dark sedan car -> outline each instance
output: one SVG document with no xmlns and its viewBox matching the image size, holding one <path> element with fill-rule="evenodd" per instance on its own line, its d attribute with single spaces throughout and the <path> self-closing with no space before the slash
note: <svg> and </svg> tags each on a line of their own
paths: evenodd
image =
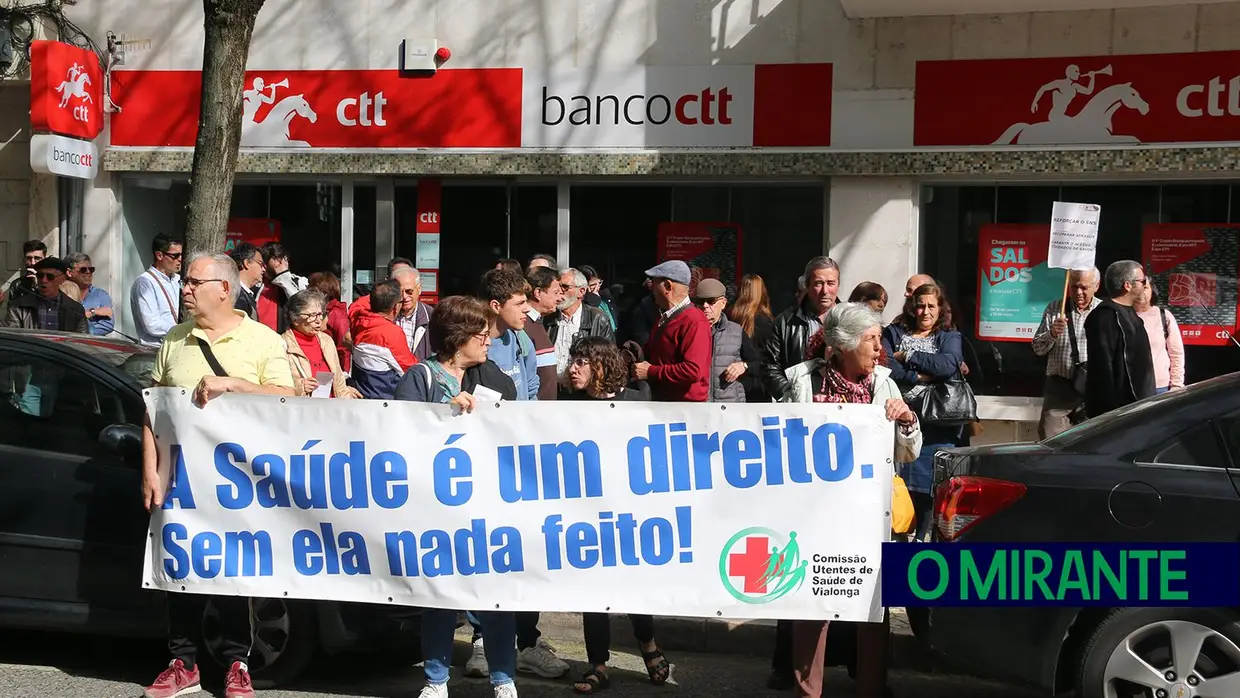
<svg viewBox="0 0 1240 698">
<path fill-rule="evenodd" d="M 936 540 L 943 542 L 1112 542 L 1117 543 L 1240 542 L 1240 374 L 1231 374 L 1178 391 L 1147 399 L 1089 421 L 1042 443 L 966 448 L 940 452 L 936 458 Z M 1033 684 L 1054 692 L 1076 691 L 1081 698 L 1240 698 L 1240 608 L 948 608 L 908 609 L 914 634 L 949 661 L 977 673 Z"/>
<path fill-rule="evenodd" d="M 0 627 L 80 632 L 113 636 L 163 636 L 166 626 L 163 593 L 142 590 L 143 559 L 149 518 L 141 503 L 140 430 L 145 409 L 139 390 L 148 385 L 155 352 L 125 340 L 65 333 L 0 330 Z M 418 610 L 380 606 L 266 599 L 254 601 L 255 640 L 250 666 L 256 682 L 269 685 L 290 680 L 308 666 L 316 651 L 379 648 L 417 652 Z M 204 644 L 211 653 L 217 641 L 209 606 L 203 624 Z"/>
</svg>

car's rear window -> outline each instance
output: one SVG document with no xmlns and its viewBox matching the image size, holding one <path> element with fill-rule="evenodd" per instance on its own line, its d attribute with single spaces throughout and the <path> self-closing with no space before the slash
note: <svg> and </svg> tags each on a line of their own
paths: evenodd
<svg viewBox="0 0 1240 698">
<path fill-rule="evenodd" d="M 1117 426 L 1126 422 L 1152 407 L 1165 405 L 1170 408 L 1176 402 L 1200 399 L 1194 394 L 1198 388 L 1194 387 L 1187 390 L 1173 391 L 1138 401 L 1073 426 L 1057 435 L 1042 441 L 1043 445 L 1057 449 L 1075 445 L 1093 437 L 1104 434 Z"/>
<path fill-rule="evenodd" d="M 70 338 L 63 340 L 65 344 L 121 370 L 135 381 L 140 388 L 149 387 L 156 354 L 155 349 L 126 342 L 120 342 L 95 338 Z"/>
</svg>

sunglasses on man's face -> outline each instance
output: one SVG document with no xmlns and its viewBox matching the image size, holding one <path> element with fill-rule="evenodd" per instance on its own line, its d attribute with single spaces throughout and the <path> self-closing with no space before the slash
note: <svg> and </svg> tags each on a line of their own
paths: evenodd
<svg viewBox="0 0 1240 698">
<path fill-rule="evenodd" d="M 77 273 L 83 274 L 94 273 L 96 269 L 93 265 L 88 267 L 81 267 L 76 269 Z"/>
<path fill-rule="evenodd" d="M 177 260 L 182 258 L 183 253 L 180 252 L 176 253 L 167 252 L 163 252 L 162 255 L 171 259 Z"/>
<path fill-rule="evenodd" d="M 44 281 L 54 281 L 61 277 L 61 273 L 57 272 L 43 272 L 36 275 L 39 280 Z"/>
</svg>

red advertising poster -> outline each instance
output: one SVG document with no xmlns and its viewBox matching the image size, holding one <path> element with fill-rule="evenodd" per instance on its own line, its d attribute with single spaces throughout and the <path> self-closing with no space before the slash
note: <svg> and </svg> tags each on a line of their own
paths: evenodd
<svg viewBox="0 0 1240 698">
<path fill-rule="evenodd" d="M 1240 273 L 1240 224 L 1148 224 L 1143 230 L 1143 258 L 1147 274 L 1159 292 L 1161 305 L 1171 311 L 1180 327 L 1185 345 L 1225 346 L 1237 328 L 1237 310 L 1240 299 L 1237 292 L 1237 277 Z"/>
<path fill-rule="evenodd" d="M 233 218 L 228 221 L 226 237 L 226 252 L 230 251 L 243 241 L 259 247 L 268 242 L 279 242 L 281 238 L 281 224 L 279 220 L 267 218 Z"/>
<path fill-rule="evenodd" d="M 1091 57 L 917 62 L 914 140 L 916 146 L 1111 144 L 1240 141 L 1240 68 L 1236 68 L 1240 52 L 1203 52 L 1179 54 L 1126 55 Z"/>
<path fill-rule="evenodd" d="M 731 298 L 735 297 L 741 276 L 742 231 L 739 225 L 731 223 L 685 222 L 664 222 L 659 225 L 657 233 L 657 255 L 659 262 L 670 260 L 681 260 L 688 264 L 692 272 L 690 294 L 694 292 L 697 281 L 703 278 L 714 278 L 720 280 L 726 287 Z"/>
<path fill-rule="evenodd" d="M 89 140 L 94 139 L 103 128 L 103 76 L 97 55 L 93 51 L 57 41 L 34 40 L 30 45 L 31 126 L 34 132 L 51 132 Z"/>
<path fill-rule="evenodd" d="M 245 74 L 241 146 L 269 148 L 517 147 L 521 146 L 522 72 L 519 68 L 441 70 L 432 78 L 404 77 L 394 70 L 318 71 L 252 71 Z M 200 105 L 201 73 L 197 71 L 119 71 L 112 74 L 112 97 L 124 109 L 111 117 L 111 143 L 116 146 L 145 147 L 193 147 Z"/>
</svg>

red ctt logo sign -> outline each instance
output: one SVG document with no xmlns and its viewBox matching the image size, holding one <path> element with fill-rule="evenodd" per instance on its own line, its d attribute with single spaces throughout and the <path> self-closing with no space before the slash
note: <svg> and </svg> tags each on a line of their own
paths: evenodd
<svg viewBox="0 0 1240 698">
<path fill-rule="evenodd" d="M 38 40 L 31 43 L 30 52 L 31 82 L 31 121 L 33 132 L 48 132 L 90 140 L 99 134 L 103 126 L 102 92 L 103 78 L 97 55 L 92 51 L 61 42 Z"/>
</svg>

